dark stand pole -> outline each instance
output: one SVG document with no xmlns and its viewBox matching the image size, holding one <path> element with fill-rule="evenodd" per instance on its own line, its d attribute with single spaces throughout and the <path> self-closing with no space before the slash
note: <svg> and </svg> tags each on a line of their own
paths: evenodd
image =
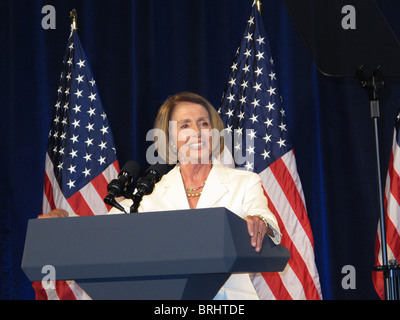
<svg viewBox="0 0 400 320">
<path fill-rule="evenodd" d="M 371 118 L 373 119 L 374 125 L 376 151 L 377 173 L 377 184 L 379 201 L 380 219 L 381 246 L 382 256 L 382 266 L 374 266 L 374 270 L 383 272 L 384 278 L 385 300 L 400 300 L 400 266 L 396 260 L 392 260 L 388 261 L 386 234 L 386 224 L 384 211 L 383 190 L 381 171 L 379 137 L 379 123 L 378 121 L 380 116 L 379 95 L 385 86 L 384 79 L 379 66 L 375 69 L 372 76 L 366 76 L 362 65 L 357 70 L 356 74 L 361 87 L 367 90 L 368 96 L 370 102 Z"/>
</svg>

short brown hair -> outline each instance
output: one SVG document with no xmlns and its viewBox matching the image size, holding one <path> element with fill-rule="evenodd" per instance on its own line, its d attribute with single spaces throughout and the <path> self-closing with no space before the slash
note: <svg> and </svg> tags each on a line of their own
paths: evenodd
<svg viewBox="0 0 400 320">
<path fill-rule="evenodd" d="M 170 153 L 175 151 L 170 149 L 169 133 L 169 122 L 171 119 L 172 112 L 179 103 L 188 102 L 198 104 L 204 107 L 208 112 L 210 117 L 211 127 L 213 129 L 217 129 L 219 133 L 224 130 L 224 125 L 217 111 L 207 99 L 197 94 L 190 92 L 182 92 L 169 97 L 168 97 L 159 110 L 155 121 L 154 128 L 162 130 L 165 134 L 166 138 L 165 145 L 161 145 L 165 142 L 158 141 L 155 137 L 156 147 L 159 154 L 166 162 L 170 164 L 174 163 L 172 155 L 170 157 Z M 223 134 L 220 135 L 219 144 L 213 140 L 213 152 L 219 152 L 221 155 L 224 148 L 224 143 Z M 176 153 L 173 155 L 176 160 Z"/>
</svg>

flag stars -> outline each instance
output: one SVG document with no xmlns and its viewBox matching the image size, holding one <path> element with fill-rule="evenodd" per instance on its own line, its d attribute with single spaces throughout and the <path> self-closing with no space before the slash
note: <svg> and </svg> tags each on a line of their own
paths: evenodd
<svg viewBox="0 0 400 320">
<path fill-rule="evenodd" d="M 230 134 L 232 131 L 232 126 L 231 125 L 227 125 L 227 126 L 224 130 L 228 133 Z"/>
<path fill-rule="evenodd" d="M 273 123 L 273 119 L 271 119 L 267 118 L 267 120 L 263 123 L 266 124 L 267 128 L 270 128 L 268 127 L 273 126 L 272 121 Z"/>
<path fill-rule="evenodd" d="M 247 161 L 245 167 L 248 171 L 253 171 L 253 166 L 254 164 Z"/>
<path fill-rule="evenodd" d="M 83 157 L 85 160 L 87 164 L 88 161 L 92 161 L 91 156 L 93 155 L 91 154 L 86 153 L 87 154 Z"/>
<path fill-rule="evenodd" d="M 90 173 L 91 169 L 84 168 L 86 169 L 82 172 L 85 176 L 85 177 L 90 176 Z"/>
<path fill-rule="evenodd" d="M 269 76 L 271 80 L 272 82 L 272 80 L 276 80 L 276 74 L 275 73 L 271 71 L 269 75 Z"/>
<path fill-rule="evenodd" d="M 108 127 L 105 127 L 103 124 L 102 129 L 99 130 L 102 132 L 103 136 L 104 135 L 107 133 L 110 133 L 108 131 Z"/>
<path fill-rule="evenodd" d="M 108 148 L 106 146 L 107 142 L 100 141 L 102 142 L 99 144 L 99 148 L 100 146 L 101 150 L 106 149 Z"/>
<path fill-rule="evenodd" d="M 95 101 L 96 99 L 96 95 L 98 94 L 94 94 L 92 92 L 88 98 L 91 100 L 92 103 L 94 99 Z"/>
<path fill-rule="evenodd" d="M 260 89 L 261 91 L 261 84 L 262 86 L 261 82 L 259 85 L 256 81 L 255 87 L 254 85 L 253 87 L 256 91 L 257 93 Z"/>
<path fill-rule="evenodd" d="M 71 174 L 77 171 L 75 169 L 76 167 L 77 166 L 73 166 L 72 163 L 68 169 L 67 169 L 70 173 Z"/>
<path fill-rule="evenodd" d="M 264 44 L 265 44 L 264 40 L 265 38 L 260 36 L 260 34 L 257 40 L 256 38 L 256 42 L 257 41 L 259 45 Z"/>
<path fill-rule="evenodd" d="M 246 49 L 245 53 L 244 54 L 246 57 L 247 59 L 250 55 L 251 57 L 251 49 Z"/>
<path fill-rule="evenodd" d="M 76 114 L 79 112 L 81 112 L 80 108 L 81 110 L 81 105 L 78 106 L 77 103 L 74 108 L 71 110 L 75 111 L 75 115 Z"/>
<path fill-rule="evenodd" d="M 81 70 L 82 67 L 85 67 L 85 60 L 82 61 L 80 58 L 79 61 L 77 64 Z"/>
<path fill-rule="evenodd" d="M 101 157 L 97 160 L 100 164 L 101 165 L 105 163 L 106 161 L 105 162 L 106 157 L 102 157 L 100 156 Z"/>
<path fill-rule="evenodd" d="M 72 149 L 72 151 L 68 154 L 71 155 L 72 159 L 75 159 L 73 158 L 78 157 L 77 154 L 77 150 Z"/>
<path fill-rule="evenodd" d="M 88 146 L 93 145 L 93 138 L 91 139 L 88 137 L 86 141 L 84 143 L 88 144 L 87 145 L 87 147 L 90 147 Z"/>
<path fill-rule="evenodd" d="M 69 139 L 71 140 L 73 144 L 76 143 L 80 142 L 79 141 L 78 139 L 79 135 L 77 135 L 77 136 L 73 134 L 72 138 Z"/>
<path fill-rule="evenodd" d="M 270 141 L 271 141 L 271 136 L 273 135 L 270 135 L 266 134 L 264 138 L 262 139 L 264 139 L 266 144 Z"/>
<path fill-rule="evenodd" d="M 258 122 L 257 118 L 258 118 L 258 115 L 256 116 L 254 113 L 250 119 L 254 125 L 254 122 Z"/>
<path fill-rule="evenodd" d="M 257 77 L 264 74 L 262 72 L 263 68 L 260 69 L 258 66 L 257 68 L 254 72 L 256 73 Z"/>
<path fill-rule="evenodd" d="M 273 106 L 276 104 L 274 103 L 269 102 L 269 104 L 265 106 L 268 110 L 270 112 L 272 111 L 270 110 L 275 110 L 275 108 Z"/>
<path fill-rule="evenodd" d="M 259 103 L 260 99 L 257 100 L 255 97 L 253 102 L 250 103 L 254 106 L 255 109 L 257 106 L 259 106 Z"/>
<path fill-rule="evenodd" d="M 285 139 L 284 141 L 281 137 L 278 142 L 277 140 L 278 145 L 279 143 L 280 148 L 282 148 L 282 146 L 286 146 L 285 142 L 287 141 Z"/>
<path fill-rule="evenodd" d="M 261 59 L 265 59 L 264 56 L 264 52 L 261 53 L 259 50 L 256 56 L 259 62 L 260 60 Z"/>
<path fill-rule="evenodd" d="M 276 88 L 272 88 L 270 85 L 270 88 L 266 91 L 271 95 L 269 96 L 276 95 L 276 91 L 275 93 Z"/>
<path fill-rule="evenodd" d="M 228 99 L 231 104 L 233 100 L 234 101 L 235 101 L 234 97 L 235 95 L 231 93 L 230 94 L 227 98 Z"/>
<path fill-rule="evenodd" d="M 265 149 L 264 152 L 260 155 L 263 156 L 264 160 L 267 158 L 270 158 L 270 151 L 267 152 Z"/>
<path fill-rule="evenodd" d="M 70 188 L 68 189 L 75 188 L 75 181 L 73 181 L 70 179 L 68 183 L 67 182 L 67 186 Z"/>
<path fill-rule="evenodd" d="M 95 114 L 95 112 L 96 108 L 93 108 L 93 109 L 90 107 L 89 111 L 86 112 L 89 113 L 90 116 L 94 116 Z"/>
<path fill-rule="evenodd" d="M 250 17 L 250 19 L 246 22 L 248 22 L 250 26 L 254 24 L 254 17 Z"/>
<path fill-rule="evenodd" d="M 247 40 L 248 43 L 250 41 L 253 40 L 253 34 L 252 33 L 248 33 L 246 37 L 245 37 Z"/>
<path fill-rule="evenodd" d="M 246 149 L 246 152 L 250 155 L 256 153 L 254 151 L 255 147 L 249 146 L 250 147 Z"/>
<path fill-rule="evenodd" d="M 83 77 L 85 76 L 81 75 L 78 75 L 78 76 L 75 80 L 79 81 L 78 82 L 79 85 L 81 81 L 82 83 L 83 81 Z"/>
<path fill-rule="evenodd" d="M 251 131 L 247 134 L 252 141 L 256 136 L 256 132 L 252 129 L 249 130 Z"/>
<path fill-rule="evenodd" d="M 82 94 L 83 90 L 80 90 L 78 88 L 75 94 L 77 99 L 80 97 L 82 97 Z"/>
<path fill-rule="evenodd" d="M 93 126 L 94 128 L 94 123 L 88 123 L 88 125 L 84 128 L 88 129 L 88 132 L 93 131 L 94 131 L 94 130 Z"/>
<path fill-rule="evenodd" d="M 71 124 L 75 127 L 73 128 L 76 129 L 76 127 L 80 127 L 80 123 L 79 125 L 80 121 L 81 120 L 74 119 L 73 123 Z"/>
<path fill-rule="evenodd" d="M 233 110 L 230 109 L 229 108 L 227 113 L 225 113 L 228 117 L 229 118 L 233 116 Z"/>
</svg>

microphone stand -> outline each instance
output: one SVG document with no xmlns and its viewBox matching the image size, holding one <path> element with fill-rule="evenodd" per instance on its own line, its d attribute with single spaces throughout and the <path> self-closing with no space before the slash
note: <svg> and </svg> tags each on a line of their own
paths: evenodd
<svg viewBox="0 0 400 320">
<path fill-rule="evenodd" d="M 378 121 L 380 116 L 379 93 L 384 89 L 385 85 L 384 78 L 379 66 L 376 68 L 371 77 L 366 76 L 362 65 L 357 70 L 356 75 L 361 87 L 367 90 L 368 96 L 370 103 L 371 118 L 373 118 L 375 138 L 375 145 L 377 168 L 377 183 L 379 203 L 380 217 L 381 248 L 382 254 L 382 265 L 373 267 L 374 271 L 383 272 L 384 280 L 385 300 L 400 300 L 400 266 L 397 260 L 392 260 L 388 261 L 386 233 L 386 225 L 384 209 L 383 192 L 380 157 L 379 134 L 379 125 Z"/>
<path fill-rule="evenodd" d="M 145 194 L 142 189 L 138 189 L 136 193 L 132 194 L 131 200 L 132 198 L 133 202 L 133 203 L 130 208 L 130 213 L 136 213 L 138 212 L 138 208 L 142 199 Z"/>
</svg>

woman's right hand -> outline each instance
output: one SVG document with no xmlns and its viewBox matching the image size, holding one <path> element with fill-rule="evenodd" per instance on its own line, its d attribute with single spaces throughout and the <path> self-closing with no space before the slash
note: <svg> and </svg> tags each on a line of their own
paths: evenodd
<svg viewBox="0 0 400 320">
<path fill-rule="evenodd" d="M 55 209 L 45 214 L 38 216 L 39 219 L 48 218 L 56 218 L 67 217 L 69 216 L 68 212 L 62 209 Z"/>
</svg>

